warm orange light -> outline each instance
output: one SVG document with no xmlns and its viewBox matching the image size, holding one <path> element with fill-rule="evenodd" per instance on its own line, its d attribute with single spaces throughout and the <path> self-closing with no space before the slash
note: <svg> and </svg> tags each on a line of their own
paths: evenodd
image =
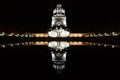
<svg viewBox="0 0 120 80">
<path fill-rule="evenodd" d="M 33 44 L 34 45 L 48 45 L 48 42 L 44 42 L 42 41 L 40 42 L 38 41 Z"/>
<path fill-rule="evenodd" d="M 48 34 L 44 33 L 37 33 L 33 35 L 36 37 L 48 37 Z"/>
<path fill-rule="evenodd" d="M 69 37 L 83 37 L 85 35 L 82 33 L 70 33 Z"/>
<path fill-rule="evenodd" d="M 70 45 L 72 46 L 73 45 L 77 45 L 75 46 L 79 45 L 77 46 L 84 45 L 89 45 L 89 43 L 87 42 L 75 41 L 73 42 L 69 42 Z"/>
</svg>

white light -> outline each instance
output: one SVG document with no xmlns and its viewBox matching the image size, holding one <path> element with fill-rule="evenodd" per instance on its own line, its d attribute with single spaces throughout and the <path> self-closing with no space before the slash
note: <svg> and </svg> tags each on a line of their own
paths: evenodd
<svg viewBox="0 0 120 80">
<path fill-rule="evenodd" d="M 55 61 L 55 53 L 51 52 L 52 54 L 51 53 L 52 57 L 52 61 Z"/>
<path fill-rule="evenodd" d="M 24 34 L 21 34 L 23 35 L 19 35 L 22 37 L 24 37 Z"/>
<path fill-rule="evenodd" d="M 25 34 L 25 37 L 28 37 L 28 34 Z"/>
<path fill-rule="evenodd" d="M 5 32 L 2 32 L 0 35 L 0 36 L 4 36 L 5 34 Z"/>
<path fill-rule="evenodd" d="M 5 45 L 2 45 L 3 48 L 5 48 Z"/>
<path fill-rule="evenodd" d="M 52 22 L 51 27 L 53 27 L 55 23 L 55 19 L 56 18 L 52 17 Z"/>
<path fill-rule="evenodd" d="M 55 29 L 51 31 L 48 32 L 48 35 L 51 37 L 68 37 L 70 33 L 70 32 L 65 30 L 61 28 L 59 29 Z"/>
<path fill-rule="evenodd" d="M 118 34 L 114 32 L 112 32 L 113 37 L 114 36 L 117 36 Z"/>
<path fill-rule="evenodd" d="M 91 35 L 90 33 L 90 37 L 93 37 L 92 33 Z"/>
<path fill-rule="evenodd" d="M 68 37 L 70 33 L 70 32 L 64 30 L 62 31 L 60 36 L 63 37 Z"/>
<path fill-rule="evenodd" d="M 57 49 L 61 50 L 66 48 L 69 47 L 69 43 L 67 42 L 63 42 L 51 41 L 53 42 L 49 42 L 48 47 L 50 47 L 57 50 Z"/>
<path fill-rule="evenodd" d="M 15 45 L 19 46 L 21 44 L 18 43 Z"/>
<path fill-rule="evenodd" d="M 60 26 L 62 23 L 60 22 L 56 22 L 56 25 Z"/>
<path fill-rule="evenodd" d="M 89 44 L 92 45 L 91 41 Z"/>
<path fill-rule="evenodd" d="M 63 17 L 63 25 L 67 26 L 66 21 L 66 17 Z"/>
<path fill-rule="evenodd" d="M 13 47 L 13 44 L 10 44 L 11 47 Z"/>
<path fill-rule="evenodd" d="M 112 45 L 112 49 L 113 48 L 116 46 Z"/>
<path fill-rule="evenodd" d="M 67 42 L 60 42 L 61 49 L 63 49 L 69 47 L 69 43 Z"/>
<path fill-rule="evenodd" d="M 53 42 L 49 42 L 48 47 L 50 47 L 55 48 L 57 46 L 57 42 L 55 41 L 51 41 Z"/>
<path fill-rule="evenodd" d="M 62 69 L 65 68 L 65 65 L 62 65 Z"/>
<path fill-rule="evenodd" d="M 23 45 L 26 43 L 21 43 Z"/>
<path fill-rule="evenodd" d="M 93 45 L 96 45 L 96 43 L 93 43 Z"/>
<path fill-rule="evenodd" d="M 25 45 L 29 45 L 29 43 L 27 42 L 25 42 Z"/>
<path fill-rule="evenodd" d="M 94 33 L 94 37 L 97 37 L 96 33 L 95 35 Z"/>
<path fill-rule="evenodd" d="M 64 61 L 66 61 L 66 53 L 64 53 L 63 56 Z"/>
<path fill-rule="evenodd" d="M 14 35 L 17 37 L 20 35 L 18 34 Z"/>
<path fill-rule="evenodd" d="M 108 45 L 104 44 L 104 48 L 105 47 Z"/>
<path fill-rule="evenodd" d="M 101 44 L 98 44 L 99 47 Z"/>
<path fill-rule="evenodd" d="M 11 33 L 7 36 L 13 36 L 13 33 Z"/>
<path fill-rule="evenodd" d="M 116 32 L 112 32 L 113 36 L 115 33 Z"/>
<path fill-rule="evenodd" d="M 5 35 L 5 32 L 2 32 L 2 35 Z"/>
<path fill-rule="evenodd" d="M 98 35 L 101 36 L 103 35 L 99 33 Z"/>
<path fill-rule="evenodd" d="M 106 35 L 108 33 L 103 33 Z"/>
<path fill-rule="evenodd" d="M 49 31 L 51 32 L 48 32 L 48 35 L 51 37 L 57 37 L 57 32 L 53 31 Z"/>
</svg>

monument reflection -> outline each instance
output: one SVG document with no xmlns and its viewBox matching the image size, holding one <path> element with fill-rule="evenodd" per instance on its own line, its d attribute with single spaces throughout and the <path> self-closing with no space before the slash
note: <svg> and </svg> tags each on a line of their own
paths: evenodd
<svg viewBox="0 0 120 80">
<path fill-rule="evenodd" d="M 57 72 L 61 72 L 65 67 L 65 65 L 67 53 L 68 48 L 70 47 L 69 42 L 63 41 L 52 41 L 48 43 L 48 47 L 49 47 L 51 51 L 51 55 L 53 64 L 53 68 L 57 70 Z"/>
<path fill-rule="evenodd" d="M 104 49 L 106 48 L 112 50 L 114 48 L 115 50 L 120 48 L 120 45 L 114 44 L 98 43 L 94 42 L 90 42 L 74 41 L 49 41 L 51 42 L 45 41 L 36 41 L 34 42 L 28 42 L 12 43 L 8 43 L 4 44 L 6 43 L 1 43 L 0 46 L 0 50 L 4 51 L 6 49 L 12 49 L 10 48 L 16 49 L 18 47 L 22 50 L 21 47 L 25 46 L 24 47 L 25 49 L 31 46 L 35 47 L 34 48 L 38 47 L 37 48 L 41 46 L 45 46 L 48 47 L 48 48 L 50 52 L 49 52 L 51 55 L 51 60 L 53 64 L 53 68 L 59 72 L 61 72 L 64 68 L 65 70 L 65 64 L 67 60 L 66 57 L 67 59 L 68 50 L 70 50 L 69 48 L 73 46 L 73 47 L 75 46 L 79 47 L 81 46 L 83 47 L 88 46 L 89 49 L 91 49 L 90 47 L 94 48 L 96 47 L 100 47 L 97 49 Z M 29 52 L 29 50 L 26 51 Z M 14 48 L 15 46 L 16 48 Z M 39 49 L 41 49 L 40 47 Z"/>
</svg>

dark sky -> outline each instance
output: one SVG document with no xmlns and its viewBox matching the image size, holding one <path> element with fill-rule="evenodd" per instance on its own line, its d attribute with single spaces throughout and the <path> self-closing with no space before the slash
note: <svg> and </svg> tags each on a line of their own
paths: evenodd
<svg viewBox="0 0 120 80">
<path fill-rule="evenodd" d="M 0 31 L 6 31 L 13 32 L 11 31 L 18 32 L 47 32 L 47 29 L 50 27 L 51 23 L 52 10 L 55 8 L 57 3 L 61 3 L 63 6 L 64 9 L 65 7 L 66 12 L 68 27 L 69 28 L 71 29 L 71 32 L 103 32 L 108 31 L 106 32 L 115 31 L 120 31 L 120 23 L 119 4 L 120 3 L 111 1 L 107 2 L 101 1 L 94 2 L 96 1 L 89 1 L 65 0 L 42 0 L 34 1 L 36 0 L 28 1 L 18 0 L 14 1 L 10 0 L 8 1 L 6 0 L 2 1 L 4 2 L 0 1 Z"/>
</svg>

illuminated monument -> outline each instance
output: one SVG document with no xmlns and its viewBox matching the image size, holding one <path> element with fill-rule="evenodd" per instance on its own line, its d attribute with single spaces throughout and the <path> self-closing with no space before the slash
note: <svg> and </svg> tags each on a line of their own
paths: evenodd
<svg viewBox="0 0 120 80">
<path fill-rule="evenodd" d="M 56 8 L 53 10 L 53 14 L 52 18 L 51 27 L 48 31 L 48 36 L 51 38 L 64 38 L 69 37 L 70 33 L 67 27 L 66 17 L 65 14 L 65 10 L 63 9 L 61 4 L 57 4 Z M 67 50 L 65 50 L 69 47 L 69 43 L 64 41 L 51 41 L 50 43 L 49 41 L 48 47 L 52 48 L 51 49 L 51 53 L 53 65 L 53 68 L 57 70 L 59 72 L 65 68 L 66 57 L 67 55 Z"/>
<path fill-rule="evenodd" d="M 65 10 L 63 9 L 61 4 L 57 4 L 56 8 L 53 10 L 53 14 L 52 18 L 51 27 L 49 31 L 48 32 L 48 36 L 51 37 L 56 37 L 54 38 L 59 37 L 68 37 L 70 33 L 67 29 L 67 25 L 65 13 Z"/>
</svg>

